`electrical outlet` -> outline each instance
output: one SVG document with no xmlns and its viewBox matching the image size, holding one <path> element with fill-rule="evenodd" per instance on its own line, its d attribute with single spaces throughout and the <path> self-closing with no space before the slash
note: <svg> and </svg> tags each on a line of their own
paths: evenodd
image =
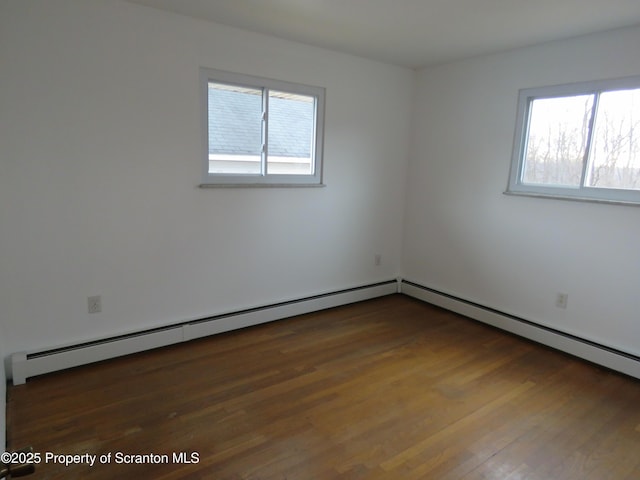
<svg viewBox="0 0 640 480">
<path fill-rule="evenodd" d="M 381 258 L 382 258 L 381 254 L 376 254 L 374 258 L 374 262 L 375 266 L 380 266 L 381 264 Z"/>
<path fill-rule="evenodd" d="M 92 296 L 88 297 L 88 312 L 89 314 L 96 313 L 100 313 L 101 311 L 101 297 L 102 296 L 98 295 L 96 296 Z"/>
<path fill-rule="evenodd" d="M 558 308 L 565 309 L 567 308 L 568 300 L 568 294 L 564 293 L 558 293 L 556 299 L 556 307 Z"/>
</svg>

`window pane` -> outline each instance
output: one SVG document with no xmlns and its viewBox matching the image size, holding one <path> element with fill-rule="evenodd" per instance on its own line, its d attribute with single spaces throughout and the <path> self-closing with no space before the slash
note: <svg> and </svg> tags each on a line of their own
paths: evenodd
<svg viewBox="0 0 640 480">
<path fill-rule="evenodd" d="M 590 118 L 593 104 L 593 94 L 568 97 L 535 99 L 531 102 L 529 128 L 524 161 L 522 181 L 525 184 L 542 184 L 547 185 L 580 187 Z"/>
<path fill-rule="evenodd" d="M 594 137 L 591 155 L 591 160 L 588 171 L 587 185 L 593 187 L 640 190 L 640 89 L 603 92 L 600 97 L 595 126 Z"/>
<path fill-rule="evenodd" d="M 209 82 L 208 89 L 209 173 L 244 174 L 261 174 L 262 128 L 262 90 L 258 89 L 227 85 Z"/>
<path fill-rule="evenodd" d="M 310 96 L 286 93 L 272 90 L 269 94 L 268 151 L 267 162 L 267 174 L 280 174 L 313 175 L 312 149 L 314 138 L 315 98 Z"/>
</svg>

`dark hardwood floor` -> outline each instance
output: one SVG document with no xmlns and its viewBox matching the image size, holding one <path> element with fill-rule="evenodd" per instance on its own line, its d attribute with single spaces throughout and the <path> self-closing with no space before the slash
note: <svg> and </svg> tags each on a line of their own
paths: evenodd
<svg viewBox="0 0 640 480">
<path fill-rule="evenodd" d="M 44 457 L 33 479 L 324 479 L 485 479 L 578 480 L 640 479 L 640 382 L 398 294 L 383 298 L 298 317 L 37 378 L 8 391 L 8 442 L 13 449 L 29 444 Z M 71 455 L 97 454 L 96 465 L 65 466 L 43 461 L 46 453 Z M 157 454 L 156 461 L 168 457 L 169 463 L 116 463 L 117 453 L 131 455 Z M 174 463 L 173 452 L 197 453 L 198 463 Z M 111 453 L 110 463 L 100 463 L 99 456 Z M 124 462 L 148 459 L 120 457 Z"/>
</svg>

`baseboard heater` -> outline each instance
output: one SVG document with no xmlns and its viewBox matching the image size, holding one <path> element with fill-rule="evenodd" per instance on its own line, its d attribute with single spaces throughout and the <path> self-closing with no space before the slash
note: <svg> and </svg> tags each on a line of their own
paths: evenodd
<svg viewBox="0 0 640 480">
<path fill-rule="evenodd" d="M 407 280 L 403 279 L 400 282 L 400 291 L 404 294 L 490 325 L 600 365 L 608 368 L 640 379 L 640 357 L 569 334 L 504 312 L 450 295 Z"/>
<path fill-rule="evenodd" d="M 14 385 L 24 384 L 27 378 L 52 372 L 170 345 L 246 327 L 387 295 L 399 292 L 399 280 L 395 279 L 372 284 L 325 293 L 293 300 L 250 308 L 158 328 L 83 343 L 65 347 L 49 349 L 31 353 L 23 352 L 13 354 L 10 359 L 12 380 Z"/>
<path fill-rule="evenodd" d="M 611 369 L 640 379 L 640 357 L 538 324 L 534 322 L 433 289 L 405 279 L 396 279 L 263 306 L 226 313 L 158 328 L 68 346 L 29 353 L 25 352 L 14 353 L 10 358 L 10 374 L 14 385 L 24 384 L 27 378 L 174 344 L 246 327 L 400 292 L 406 295 L 443 308 Z"/>
</svg>

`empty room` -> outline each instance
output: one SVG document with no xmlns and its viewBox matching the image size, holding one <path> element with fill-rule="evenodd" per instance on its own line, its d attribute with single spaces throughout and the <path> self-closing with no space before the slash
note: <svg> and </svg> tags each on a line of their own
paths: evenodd
<svg viewBox="0 0 640 480">
<path fill-rule="evenodd" d="M 638 480 L 640 469 L 640 3 L 627 0 L 556 0 L 552 2 L 509 2 L 497 0 L 0 0 L 0 359 L 0 440 L 3 450 L 0 478 L 77 479 L 423 479 Z"/>
</svg>

